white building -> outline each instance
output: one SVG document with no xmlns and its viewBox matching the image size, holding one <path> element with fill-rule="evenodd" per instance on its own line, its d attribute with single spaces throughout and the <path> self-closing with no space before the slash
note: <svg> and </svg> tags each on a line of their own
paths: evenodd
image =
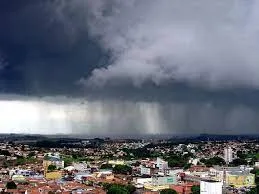
<svg viewBox="0 0 259 194">
<path fill-rule="evenodd" d="M 181 173 L 185 171 L 182 169 L 170 169 L 168 170 L 166 175 L 169 176 L 179 176 L 177 175 Z"/>
<path fill-rule="evenodd" d="M 169 185 L 176 184 L 177 182 L 177 177 L 175 176 L 166 176 L 164 177 L 152 177 L 151 184 L 151 185 L 155 186 L 164 185 Z"/>
<path fill-rule="evenodd" d="M 191 158 L 189 161 L 190 164 L 197 165 L 199 161 L 200 160 L 196 159 Z"/>
<path fill-rule="evenodd" d="M 18 170 L 10 170 L 9 173 L 10 176 L 17 175 L 21 175 L 26 176 L 26 177 L 35 175 L 35 172 L 34 172 L 30 170 L 16 169 Z"/>
<path fill-rule="evenodd" d="M 224 159 L 226 163 L 231 163 L 233 160 L 233 151 L 231 147 L 228 147 L 224 149 Z"/>
<path fill-rule="evenodd" d="M 213 181 L 215 182 L 211 181 L 209 182 L 207 181 L 201 181 L 200 184 L 200 194 L 222 194 L 222 182 L 217 182 Z"/>
<path fill-rule="evenodd" d="M 86 172 L 90 171 L 90 168 L 87 167 L 89 166 L 85 163 L 73 163 L 73 167 L 76 168 L 74 169 L 80 172 Z"/>
<path fill-rule="evenodd" d="M 156 163 L 156 164 L 160 171 L 166 171 L 164 170 L 168 169 L 168 162 L 167 162 L 162 159 L 158 157 Z"/>
<path fill-rule="evenodd" d="M 133 182 L 136 184 L 140 184 L 144 185 L 146 183 L 151 183 L 152 182 L 152 178 L 133 178 Z"/>
<path fill-rule="evenodd" d="M 151 175 L 151 169 L 143 166 L 142 167 L 141 165 L 140 170 L 141 175 Z"/>
</svg>

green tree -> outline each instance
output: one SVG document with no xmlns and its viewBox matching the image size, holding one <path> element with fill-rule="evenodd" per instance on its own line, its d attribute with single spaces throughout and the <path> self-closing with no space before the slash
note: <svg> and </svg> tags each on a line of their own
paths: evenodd
<svg viewBox="0 0 259 194">
<path fill-rule="evenodd" d="M 184 165 L 183 169 L 186 170 L 190 168 L 192 164 L 190 163 L 188 163 Z"/>
<path fill-rule="evenodd" d="M 48 171 L 53 171 L 57 169 L 58 168 L 54 165 L 49 165 L 48 167 Z"/>
<path fill-rule="evenodd" d="M 169 168 L 170 167 L 181 167 L 181 168 L 185 166 L 188 167 L 189 159 L 193 156 L 191 155 L 193 154 L 189 153 L 183 155 L 181 154 L 170 153 L 170 155 L 164 159 L 168 161 Z"/>
<path fill-rule="evenodd" d="M 112 165 L 107 163 L 106 164 L 102 164 L 100 168 L 101 169 L 112 169 Z"/>
<path fill-rule="evenodd" d="M 16 161 L 17 165 L 22 165 L 26 164 L 26 159 L 23 157 L 17 157 L 17 160 Z"/>
<path fill-rule="evenodd" d="M 9 156 L 11 156 L 10 152 L 7 150 L 0 150 L 0 155 Z"/>
<path fill-rule="evenodd" d="M 128 190 L 124 187 L 120 185 L 113 185 L 108 189 L 107 194 L 130 194 Z"/>
<path fill-rule="evenodd" d="M 113 172 L 116 174 L 125 174 L 125 175 L 133 173 L 132 172 L 132 168 L 130 166 L 126 165 L 115 165 L 114 169 L 113 167 Z"/>
<path fill-rule="evenodd" d="M 133 165 L 133 166 L 137 167 L 141 165 L 141 162 L 137 161 L 131 165 Z"/>
<path fill-rule="evenodd" d="M 112 185 L 113 184 L 106 183 L 102 183 L 103 188 L 104 190 L 108 190 Z"/>
<path fill-rule="evenodd" d="M 257 189 L 258 188 L 252 188 L 251 190 L 246 192 L 246 194 L 258 194 Z"/>
<path fill-rule="evenodd" d="M 17 189 L 17 184 L 16 186 L 15 182 L 11 181 L 12 182 L 7 182 L 6 187 L 8 189 Z"/>
<path fill-rule="evenodd" d="M 171 189 L 164 189 L 160 191 L 160 194 L 177 194 L 177 192 L 175 190 Z"/>
<path fill-rule="evenodd" d="M 225 162 L 223 158 L 219 157 L 215 156 L 217 157 L 213 157 L 208 159 L 204 159 L 204 158 L 199 161 L 203 163 L 208 167 L 210 167 L 214 165 L 218 165 L 221 166 L 225 164 Z"/>
<path fill-rule="evenodd" d="M 206 163 L 206 159 L 205 158 L 201 158 L 200 161 L 201 163 L 205 164 Z"/>
<path fill-rule="evenodd" d="M 254 168 L 254 169 L 250 171 L 251 173 L 257 175 L 255 176 L 259 176 L 259 169 Z"/>
<path fill-rule="evenodd" d="M 73 162 L 74 161 L 72 157 L 65 157 L 63 158 L 64 162 L 64 167 L 70 166 Z"/>
<path fill-rule="evenodd" d="M 132 157 L 133 157 L 137 159 L 140 158 L 146 158 L 151 157 L 151 151 L 149 150 L 145 147 L 141 148 L 133 149 L 124 149 L 123 151 L 127 153 L 127 155 L 131 155 L 132 154 L 131 158 Z"/>
<path fill-rule="evenodd" d="M 255 186 L 257 187 L 251 189 L 250 191 L 246 192 L 246 194 L 258 194 L 259 192 L 259 185 Z"/>
<path fill-rule="evenodd" d="M 200 186 L 194 185 L 191 187 L 192 194 L 200 194 Z"/>
<path fill-rule="evenodd" d="M 246 165 L 249 163 L 245 160 L 247 159 L 241 158 L 238 158 L 234 159 L 232 163 L 230 164 L 234 166 Z"/>
<path fill-rule="evenodd" d="M 129 184 L 126 186 L 125 187 L 128 191 L 130 194 L 134 193 L 136 191 L 136 187 L 134 185 L 130 184 Z"/>
<path fill-rule="evenodd" d="M 245 159 L 246 158 L 246 154 L 245 154 L 241 151 L 237 151 L 237 157 L 240 158 Z"/>
<path fill-rule="evenodd" d="M 136 187 L 130 184 L 126 185 L 112 184 L 106 183 L 101 184 L 103 185 L 104 190 L 108 191 L 106 192 L 109 193 L 109 192 L 113 194 L 113 193 L 124 194 L 124 193 L 127 194 L 132 194 L 136 191 Z"/>
<path fill-rule="evenodd" d="M 28 157 L 34 157 L 35 156 L 35 152 L 30 152 L 28 155 Z"/>
</svg>

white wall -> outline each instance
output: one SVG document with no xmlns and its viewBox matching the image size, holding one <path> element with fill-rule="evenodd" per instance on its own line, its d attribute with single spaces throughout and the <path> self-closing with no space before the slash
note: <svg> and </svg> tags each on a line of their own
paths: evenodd
<svg viewBox="0 0 259 194">
<path fill-rule="evenodd" d="M 222 183 L 220 182 L 209 182 L 201 181 L 200 186 L 200 193 L 203 194 L 222 194 Z"/>
</svg>

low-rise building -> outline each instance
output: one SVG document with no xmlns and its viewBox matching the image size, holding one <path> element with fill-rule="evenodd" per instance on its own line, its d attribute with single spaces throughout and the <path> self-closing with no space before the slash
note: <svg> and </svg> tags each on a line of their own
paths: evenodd
<svg viewBox="0 0 259 194">
<path fill-rule="evenodd" d="M 62 173 L 59 171 L 55 171 L 51 172 L 46 172 L 45 174 L 45 178 L 51 180 L 57 180 L 61 178 L 62 177 Z"/>
<path fill-rule="evenodd" d="M 228 172 L 226 176 L 226 183 L 235 187 L 254 187 L 255 185 L 255 175 L 250 173 L 238 172 Z"/>
</svg>

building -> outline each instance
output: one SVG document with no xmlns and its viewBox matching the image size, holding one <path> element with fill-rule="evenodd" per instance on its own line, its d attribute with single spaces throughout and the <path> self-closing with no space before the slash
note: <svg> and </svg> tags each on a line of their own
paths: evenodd
<svg viewBox="0 0 259 194">
<path fill-rule="evenodd" d="M 228 172 L 226 176 L 226 181 L 227 185 L 231 185 L 237 188 L 242 187 L 254 187 L 255 185 L 255 175 L 250 173 L 244 172 Z"/>
<path fill-rule="evenodd" d="M 226 174 L 226 176 L 231 175 L 246 175 L 250 174 L 250 172 L 253 168 L 245 166 L 240 166 L 238 167 L 229 167 L 225 168 Z M 212 168 L 210 168 L 209 175 L 211 177 L 215 180 L 219 181 L 223 181 L 224 173 L 224 169 L 223 167 L 215 166 Z"/>
<path fill-rule="evenodd" d="M 167 176 L 163 177 L 152 177 L 149 182 L 144 183 L 144 188 L 150 190 L 161 190 L 165 189 L 170 188 L 170 185 L 174 185 L 177 184 L 177 180 L 176 176 Z"/>
<path fill-rule="evenodd" d="M 200 184 L 200 193 L 203 194 L 222 194 L 222 186 L 223 186 L 222 182 L 210 181 L 201 181 Z"/>
<path fill-rule="evenodd" d="M 57 180 L 61 178 L 62 177 L 62 173 L 59 171 L 55 171 L 51 172 L 46 172 L 45 174 L 45 178 L 49 180 Z"/>
<path fill-rule="evenodd" d="M 226 163 L 231 163 L 233 160 L 233 151 L 231 147 L 228 147 L 224 149 L 224 159 Z"/>
<path fill-rule="evenodd" d="M 56 166 L 57 169 L 63 169 L 64 167 L 64 161 L 59 158 L 55 157 L 52 157 L 46 156 L 43 161 L 43 164 L 44 170 L 47 170 L 49 165 L 53 165 Z"/>
<path fill-rule="evenodd" d="M 35 175 L 35 172 L 34 172 L 30 170 L 17 169 L 15 170 L 10 170 L 9 173 L 10 176 L 17 175 L 22 175 L 27 177 Z"/>
<path fill-rule="evenodd" d="M 138 184 L 143 185 L 149 183 L 151 183 L 152 179 L 153 178 L 133 178 L 133 180 L 134 184 Z"/>
<path fill-rule="evenodd" d="M 109 159 L 108 164 L 115 165 L 125 165 L 125 161 L 121 160 L 110 160 Z"/>
<path fill-rule="evenodd" d="M 176 184 L 177 183 L 177 179 L 176 176 L 167 176 L 163 177 L 152 177 L 151 184 L 154 186 L 158 186 L 169 185 Z"/>
<path fill-rule="evenodd" d="M 194 184 L 183 184 L 179 185 L 171 185 L 170 188 L 174 190 L 179 194 L 187 194 L 192 193 L 191 189 L 193 185 Z"/>
<path fill-rule="evenodd" d="M 61 175 L 57 174 L 59 173 L 53 172 L 54 173 L 48 172 L 48 168 L 51 164 L 52 165 L 56 166 L 56 169 L 63 169 L 64 167 L 64 161 L 60 159 L 59 155 L 52 155 L 48 154 L 44 157 L 43 164 L 44 172 L 44 176 L 48 179 L 47 177 L 55 177 L 53 178 L 48 178 L 51 179 L 55 179 Z"/>
<path fill-rule="evenodd" d="M 13 181 L 20 182 L 25 182 L 26 180 L 25 176 L 21 175 L 13 175 L 12 178 Z"/>
<path fill-rule="evenodd" d="M 162 159 L 158 157 L 156 163 L 157 168 L 159 168 L 159 171 L 163 171 L 162 172 L 168 169 L 168 162 L 167 162 Z"/>
<path fill-rule="evenodd" d="M 259 162 L 255 162 L 255 167 L 258 168 L 259 168 Z"/>
<path fill-rule="evenodd" d="M 151 175 L 151 170 L 152 169 L 142 166 L 140 168 L 140 174 L 143 175 Z"/>
<path fill-rule="evenodd" d="M 89 172 L 91 170 L 87 164 L 85 163 L 73 163 L 73 165 L 74 169 L 80 172 Z"/>
</svg>

